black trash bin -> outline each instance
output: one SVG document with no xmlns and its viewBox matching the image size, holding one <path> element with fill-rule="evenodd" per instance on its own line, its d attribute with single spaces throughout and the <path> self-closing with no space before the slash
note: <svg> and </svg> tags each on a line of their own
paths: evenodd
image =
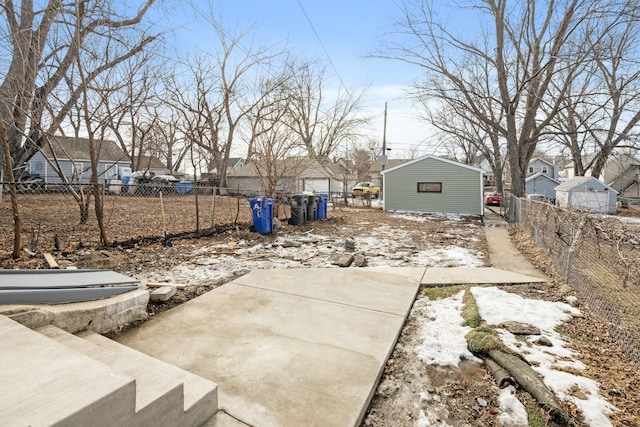
<svg viewBox="0 0 640 427">
<path fill-rule="evenodd" d="M 304 195 L 293 195 L 290 199 L 291 213 L 291 217 L 288 222 L 292 225 L 302 225 L 306 223 L 307 219 L 307 210 L 308 196 Z"/>
<path fill-rule="evenodd" d="M 311 195 L 308 196 L 307 211 L 307 220 L 308 222 L 317 220 L 317 205 L 319 200 L 319 196 Z"/>
</svg>

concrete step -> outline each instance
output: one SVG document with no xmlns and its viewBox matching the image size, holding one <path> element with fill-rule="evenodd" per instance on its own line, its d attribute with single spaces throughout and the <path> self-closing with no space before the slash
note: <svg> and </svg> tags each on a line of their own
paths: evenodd
<svg viewBox="0 0 640 427">
<path fill-rule="evenodd" d="M 46 337 L 4 316 L 0 316 L 0 365 L 3 371 L 0 387 L 0 424 L 10 426 L 39 426 L 62 425 L 68 426 L 105 425 L 126 425 L 128 420 L 135 414 L 135 380 L 127 375 L 117 373 L 103 364 Z"/>
<path fill-rule="evenodd" d="M 183 426 L 199 426 L 214 416 L 218 410 L 218 384 L 170 364 L 157 359 L 118 343 L 103 336 L 90 331 L 86 331 L 77 335 L 89 342 L 112 352 L 129 361 L 137 360 L 153 372 L 163 374 L 181 382 L 184 386 L 183 421 L 179 424 Z"/>
<path fill-rule="evenodd" d="M 135 405 L 135 421 L 132 417 L 131 425 L 147 425 L 151 426 L 158 425 L 177 425 L 174 423 L 164 423 L 170 420 L 177 421 L 181 419 L 183 402 L 183 386 L 182 382 L 147 367 L 144 361 L 135 358 L 130 359 L 112 351 L 100 347 L 86 340 L 62 330 L 54 326 L 44 326 L 36 331 L 48 337 L 104 364 L 117 372 L 135 379 L 136 386 Z"/>
</svg>

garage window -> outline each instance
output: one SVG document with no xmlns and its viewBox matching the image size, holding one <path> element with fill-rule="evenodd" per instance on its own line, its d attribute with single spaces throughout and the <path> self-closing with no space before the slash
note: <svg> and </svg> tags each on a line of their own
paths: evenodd
<svg viewBox="0 0 640 427">
<path fill-rule="evenodd" d="M 418 182 L 417 185 L 417 192 L 420 193 L 441 193 L 442 191 L 442 183 L 440 182 Z"/>
</svg>

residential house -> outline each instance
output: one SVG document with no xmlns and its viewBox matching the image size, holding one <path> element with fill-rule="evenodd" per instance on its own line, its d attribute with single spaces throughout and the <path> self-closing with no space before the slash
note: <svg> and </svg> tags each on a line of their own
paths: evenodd
<svg viewBox="0 0 640 427">
<path fill-rule="evenodd" d="M 601 174 L 597 178 L 613 189 L 618 192 L 619 197 L 634 198 L 640 198 L 640 161 L 634 156 L 628 153 L 623 153 L 614 151 L 607 160 Z M 574 163 L 567 164 L 567 175 L 570 179 L 575 176 L 575 167 Z M 589 155 L 584 158 L 584 164 L 589 164 L 593 159 L 594 155 Z M 584 174 L 590 177 L 591 173 L 591 168 L 587 168 Z"/>
<path fill-rule="evenodd" d="M 218 185 L 218 171 L 214 161 L 213 160 L 209 162 L 208 172 L 202 173 L 200 177 L 202 181 L 208 185 Z M 244 159 L 239 157 L 232 157 L 227 160 L 227 176 L 232 173 L 238 168 L 242 168 L 246 163 Z"/>
<path fill-rule="evenodd" d="M 390 211 L 402 211 L 463 214 L 484 216 L 484 208 L 483 192 L 484 186 L 482 169 L 474 167 L 432 155 L 428 155 L 382 171 L 383 179 L 383 191 L 384 209 Z"/>
<path fill-rule="evenodd" d="M 91 183 L 91 160 L 89 139 L 60 136 L 52 136 L 49 140 L 51 145 L 47 144 L 27 162 L 28 172 L 34 175 L 38 175 L 44 180 L 45 184 L 55 184 L 64 182 L 57 171 L 59 163 L 60 172 L 72 183 Z M 108 183 L 112 180 L 117 179 L 124 174 L 131 174 L 130 165 L 131 161 L 127 154 L 114 141 L 102 140 L 96 140 L 95 144 L 98 151 L 98 166 L 99 182 Z"/>
<path fill-rule="evenodd" d="M 240 167 L 231 169 L 227 172 L 228 192 L 241 194 L 250 197 L 262 194 L 267 190 L 269 177 L 277 178 L 276 192 L 291 195 L 306 192 L 336 194 L 344 191 L 345 172 L 339 166 L 328 160 L 311 159 L 302 157 L 291 157 L 271 165 L 271 173 L 267 173 L 267 165 L 261 162 L 249 162 Z"/>
<path fill-rule="evenodd" d="M 547 175 L 539 172 L 526 178 L 525 183 L 525 194 L 530 195 L 535 194 L 542 195 L 547 199 L 556 199 L 555 189 L 560 183 L 558 180 L 554 179 Z"/>
<path fill-rule="evenodd" d="M 373 182 L 381 187 L 382 181 L 381 172 L 384 170 L 390 169 L 402 164 L 407 163 L 413 159 L 387 159 L 387 164 L 383 167 L 378 161 L 374 161 L 371 166 L 370 170 L 370 174 L 369 181 Z"/>
<path fill-rule="evenodd" d="M 528 167 L 526 176 L 529 177 L 537 174 L 541 174 L 549 177 L 553 179 L 557 179 L 557 173 L 555 164 L 542 158 L 537 157 L 530 160 Z"/>
<path fill-rule="evenodd" d="M 616 204 L 618 192 L 592 176 L 578 176 L 570 179 L 556 187 L 556 205 L 563 208 L 581 210 L 597 213 L 602 213 L 615 214 L 617 211 Z"/>
<path fill-rule="evenodd" d="M 152 173 L 155 175 L 167 175 L 171 173 L 171 172 L 166 166 L 158 157 L 154 156 L 143 155 L 139 155 L 134 157 L 131 167 L 133 171 L 136 171 L 146 173 Z"/>
</svg>

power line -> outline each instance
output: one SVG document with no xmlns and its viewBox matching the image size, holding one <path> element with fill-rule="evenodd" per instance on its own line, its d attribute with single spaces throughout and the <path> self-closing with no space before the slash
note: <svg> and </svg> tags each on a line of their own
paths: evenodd
<svg viewBox="0 0 640 427">
<path fill-rule="evenodd" d="M 341 85 L 344 89 L 348 91 L 348 90 L 329 53 L 322 41 L 302 3 L 301 0 L 296 0 L 309 25 L 316 39 L 320 45 L 331 66 L 339 80 Z"/>
</svg>

